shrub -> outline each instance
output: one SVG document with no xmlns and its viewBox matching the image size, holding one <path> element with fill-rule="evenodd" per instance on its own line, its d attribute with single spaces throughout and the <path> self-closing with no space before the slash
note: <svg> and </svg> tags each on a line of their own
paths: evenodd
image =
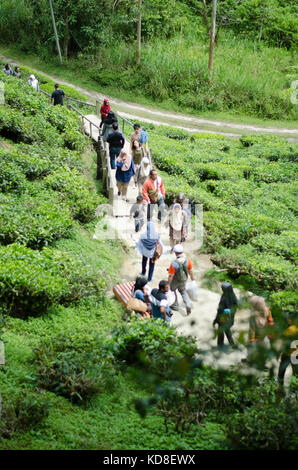
<svg viewBox="0 0 298 470">
<path fill-rule="evenodd" d="M 231 417 L 227 422 L 227 434 L 232 442 L 233 447 L 237 449 L 258 450 L 296 450 L 298 443 L 297 433 L 298 429 L 297 415 L 298 411 L 297 403 L 287 400 L 283 400 L 276 403 L 267 403 L 261 402 L 257 403 L 252 407 Z"/>
<path fill-rule="evenodd" d="M 219 266 L 225 266 L 232 277 L 237 277 L 241 274 L 247 274 L 253 277 L 265 287 L 267 288 L 280 289 L 287 289 L 291 290 L 297 288 L 297 268 L 288 261 L 278 256 L 264 254 L 260 254 L 250 245 L 243 245 L 235 249 L 230 249 L 222 248 L 219 253 L 212 256 L 212 261 Z"/>
<path fill-rule="evenodd" d="M 113 330 L 112 335 L 112 339 L 110 343 L 110 347 L 116 359 L 128 365 L 141 365 L 159 374 L 167 374 L 170 362 L 183 358 L 192 359 L 198 350 L 194 337 L 178 336 L 175 329 L 166 324 L 160 320 L 144 320 L 136 318 L 129 323 Z"/>
<path fill-rule="evenodd" d="M 25 178 L 20 170 L 15 163 L 4 161 L 2 158 L 0 161 L 0 191 L 5 192 L 12 191 L 21 192 L 25 184 Z"/>
<path fill-rule="evenodd" d="M 65 169 L 63 170 L 59 170 L 54 172 L 45 179 L 46 186 L 58 192 L 61 197 L 61 200 L 70 207 L 73 217 L 84 223 L 93 219 L 95 215 L 95 210 L 100 199 L 96 196 L 94 188 L 90 182 L 85 177 L 75 170 L 69 170 Z"/>
<path fill-rule="evenodd" d="M 75 337 L 70 335 L 62 334 L 41 343 L 35 350 L 35 360 L 37 364 L 37 371 L 39 375 L 39 385 L 44 388 L 57 394 L 65 397 L 74 403 L 81 403 L 101 390 L 104 386 L 112 372 L 110 363 L 104 355 L 101 341 L 94 337 L 85 336 Z"/>
<path fill-rule="evenodd" d="M 106 285 L 85 265 L 83 260 L 57 250 L 43 249 L 40 253 L 18 244 L 13 244 L 6 247 L 0 248 L 1 265 L 0 278 L 0 298 L 2 310 L 13 316 L 25 318 L 31 315 L 37 316 L 43 314 L 54 303 L 60 302 L 66 304 L 89 295 L 99 293 Z"/>
<path fill-rule="evenodd" d="M 21 196 L 5 195 L 0 196 L 0 244 L 6 245 L 11 243 L 18 242 L 24 244 L 33 249 L 39 249 L 62 237 L 67 236 L 72 225 L 70 213 L 68 208 L 60 202 L 58 197 L 50 191 L 38 192 L 38 195 L 22 194 Z"/>
<path fill-rule="evenodd" d="M 44 397 L 35 393 L 29 392 L 25 392 L 24 395 L 13 400 L 5 401 L 3 407 L 1 414 L 0 427 L 0 437 L 7 438 L 11 438 L 15 432 L 23 432 L 34 428 L 42 422 L 49 414 L 49 401 Z"/>
</svg>

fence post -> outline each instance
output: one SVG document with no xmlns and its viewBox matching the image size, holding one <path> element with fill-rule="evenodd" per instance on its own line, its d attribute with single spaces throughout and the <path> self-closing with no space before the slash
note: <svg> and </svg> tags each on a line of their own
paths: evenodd
<svg viewBox="0 0 298 470">
<path fill-rule="evenodd" d="M 125 121 L 123 118 L 123 121 L 122 130 L 124 136 L 125 128 Z"/>
<path fill-rule="evenodd" d="M 92 139 L 92 123 L 90 120 L 90 136 Z"/>
<path fill-rule="evenodd" d="M 96 179 L 99 180 L 101 179 L 103 175 L 103 170 L 102 172 L 103 167 L 102 166 L 101 149 L 101 140 L 99 135 L 97 145 L 96 144 L 97 159 L 97 172 Z"/>
<path fill-rule="evenodd" d="M 100 103 L 97 99 L 96 101 L 96 115 L 99 116 L 100 112 Z"/>
</svg>

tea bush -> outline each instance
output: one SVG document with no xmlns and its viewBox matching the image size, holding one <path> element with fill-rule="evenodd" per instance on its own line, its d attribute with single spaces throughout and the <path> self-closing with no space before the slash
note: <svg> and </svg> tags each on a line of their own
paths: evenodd
<svg viewBox="0 0 298 470">
<path fill-rule="evenodd" d="M 1 414 L 0 427 L 0 437 L 9 439 L 17 432 L 23 432 L 32 429 L 39 425 L 44 419 L 48 417 L 50 408 L 49 401 L 41 395 L 29 391 L 23 392 L 23 396 L 19 396 L 13 400 L 5 400 Z"/>
<path fill-rule="evenodd" d="M 241 274 L 248 274 L 257 280 L 267 288 L 276 290 L 283 289 L 293 290 L 297 288 L 298 280 L 298 270 L 296 266 L 281 257 L 272 254 L 260 253 L 249 244 L 240 246 L 235 249 L 222 248 L 218 254 L 211 255 L 214 263 L 220 266 L 225 266 L 232 277 L 237 277 Z"/>
<path fill-rule="evenodd" d="M 14 162 L 8 162 L 1 159 L 0 162 L 0 191 L 4 192 L 11 191 L 20 192 L 24 188 L 25 182 L 25 178 L 20 170 Z"/>
<path fill-rule="evenodd" d="M 166 374 L 171 362 L 184 358 L 189 359 L 193 358 L 198 351 L 194 337 L 178 336 L 175 329 L 161 321 L 157 320 L 144 320 L 135 318 L 128 324 L 112 330 L 112 337 L 109 347 L 117 361 L 120 361 L 127 365 L 140 365 L 161 375 Z"/>
<path fill-rule="evenodd" d="M 67 398 L 74 403 L 81 403 L 88 398 L 102 390 L 105 385 L 113 373 L 110 362 L 105 355 L 103 346 L 101 341 L 95 337 L 81 335 L 61 334 L 41 343 L 35 350 L 35 360 L 39 377 L 39 385 L 45 389 Z"/>
<path fill-rule="evenodd" d="M 57 196 L 48 191 L 38 192 L 38 197 L 25 193 L 19 196 L 9 195 L 0 195 L 0 244 L 5 245 L 16 242 L 26 245 L 31 248 L 35 249 L 39 249 L 62 237 L 67 236 L 72 225 L 72 221 L 70 212 L 68 208 L 60 202 Z"/>
<path fill-rule="evenodd" d="M 105 288 L 105 284 L 100 281 L 94 273 L 90 272 L 90 268 L 84 264 L 84 260 L 61 251 L 50 249 L 44 249 L 39 252 L 15 243 L 8 246 L 0 248 L 1 265 L 0 280 L 0 300 L 2 311 L 18 317 L 25 318 L 31 315 L 40 315 L 46 312 L 51 305 L 58 302 L 67 304 L 87 295 L 97 294 Z"/>
<path fill-rule="evenodd" d="M 233 447 L 237 449 L 256 450 L 296 450 L 298 443 L 297 431 L 298 429 L 298 423 L 297 419 L 298 409 L 297 402 L 290 400 L 282 400 L 282 401 L 270 403 L 262 402 L 256 404 L 242 413 L 238 413 L 227 421 L 227 434 L 232 442 Z"/>
</svg>

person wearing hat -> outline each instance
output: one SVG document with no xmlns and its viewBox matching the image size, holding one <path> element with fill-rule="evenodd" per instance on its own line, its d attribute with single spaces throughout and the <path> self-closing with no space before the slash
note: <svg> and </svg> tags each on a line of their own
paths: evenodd
<svg viewBox="0 0 298 470">
<path fill-rule="evenodd" d="M 36 91 L 39 91 L 39 85 L 38 81 L 35 76 L 34 74 L 31 74 L 28 81 L 28 84 L 33 87 Z"/>
<path fill-rule="evenodd" d="M 146 157 L 144 157 L 141 161 L 141 163 L 136 170 L 136 182 L 138 186 L 138 192 L 139 196 L 142 196 L 143 186 L 146 180 L 149 176 L 151 169 L 150 160 Z"/>
<path fill-rule="evenodd" d="M 191 314 L 191 302 L 186 290 L 186 283 L 189 275 L 192 281 L 194 281 L 193 266 L 191 260 L 184 255 L 183 251 L 183 247 L 180 243 L 174 246 L 173 250 L 177 258 L 172 262 L 168 271 L 169 275 L 168 278 L 168 282 L 170 286 L 171 291 L 173 291 L 175 295 L 175 299 L 174 303 L 169 307 L 173 310 L 178 310 L 178 306 L 177 289 L 182 297 L 184 303 L 186 307 L 187 315 Z"/>
</svg>

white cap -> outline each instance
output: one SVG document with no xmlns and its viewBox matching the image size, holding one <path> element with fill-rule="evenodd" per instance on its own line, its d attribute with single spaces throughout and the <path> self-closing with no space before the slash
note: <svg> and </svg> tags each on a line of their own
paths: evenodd
<svg viewBox="0 0 298 470">
<path fill-rule="evenodd" d="M 173 249 L 174 252 L 179 254 L 182 253 L 183 253 L 183 246 L 180 244 L 176 244 Z"/>
<path fill-rule="evenodd" d="M 145 164 L 149 164 L 150 163 L 148 158 L 146 157 L 145 156 L 142 160 L 143 163 Z"/>
</svg>

